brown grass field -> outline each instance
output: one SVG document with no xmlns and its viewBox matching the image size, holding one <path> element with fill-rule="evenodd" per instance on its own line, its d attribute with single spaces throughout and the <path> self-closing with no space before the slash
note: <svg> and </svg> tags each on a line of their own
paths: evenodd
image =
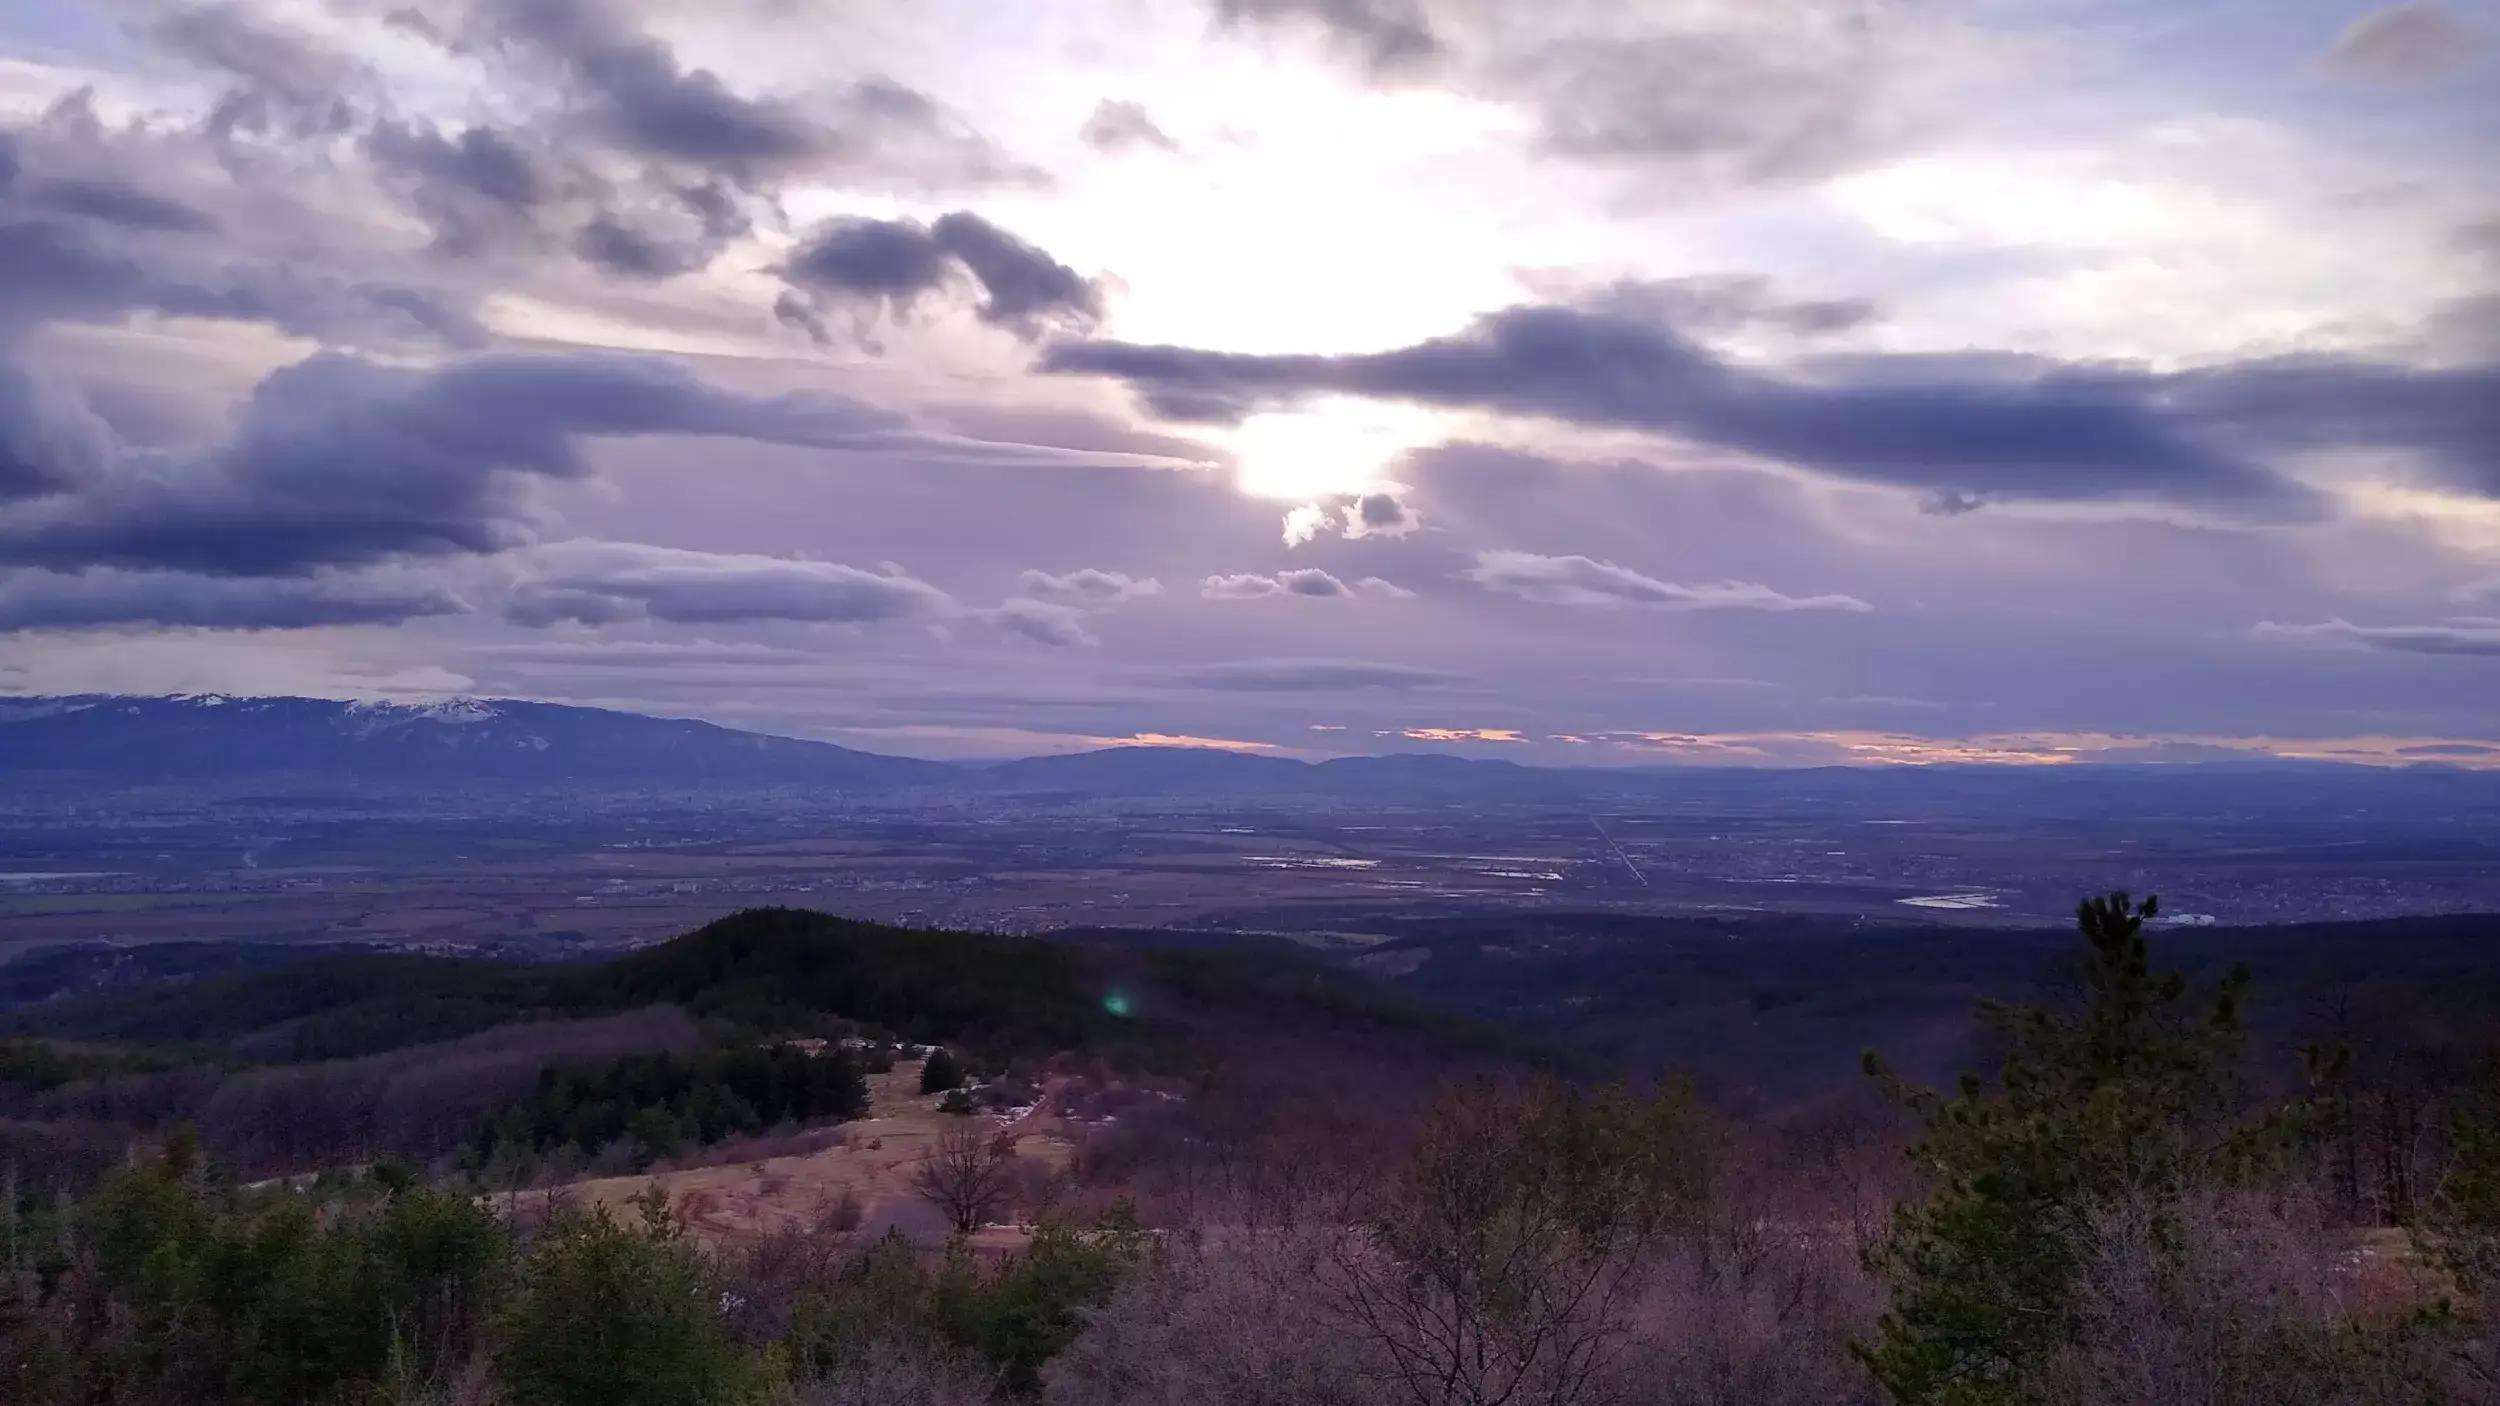
<svg viewBox="0 0 2500 1406">
<path fill-rule="evenodd" d="M 839 1143 L 813 1153 L 578 1182 L 557 1190 L 583 1206 L 604 1206 L 620 1213 L 656 1185 L 695 1237 L 717 1244 L 821 1226 L 848 1197 L 855 1200 L 868 1232 L 897 1225 L 921 1240 L 943 1235 L 942 1222 L 911 1186 L 912 1172 L 944 1132 L 969 1120 L 937 1111 L 938 1096 L 918 1093 L 922 1063 L 912 1060 L 867 1078 L 872 1102 L 868 1116 L 841 1126 Z M 1039 1174 L 1066 1169 L 1074 1154 L 1073 1134 L 1056 1110 L 1055 1091 L 1046 1083 L 1039 1105 L 1011 1124 L 984 1112 L 968 1119 L 1012 1137 L 1017 1157 Z M 1019 1248 L 1030 1235 L 1022 1224 L 991 1224 L 972 1237 L 976 1250 L 1003 1251 Z"/>
</svg>

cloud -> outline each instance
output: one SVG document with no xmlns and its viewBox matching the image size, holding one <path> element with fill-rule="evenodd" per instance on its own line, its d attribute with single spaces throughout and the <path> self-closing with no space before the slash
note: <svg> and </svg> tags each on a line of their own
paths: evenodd
<svg viewBox="0 0 2500 1406">
<path fill-rule="evenodd" d="M 1468 742 L 1499 743 L 1518 743 L 1526 740 L 1518 729 L 1507 728 L 1445 727 L 1427 726 L 1401 728 L 1390 734 L 1409 740 L 1445 743 Z"/>
<path fill-rule="evenodd" d="M 474 254 L 507 237 L 536 237 L 535 210 L 558 194 L 553 175 L 541 169 L 540 161 L 510 136 L 487 127 L 469 126 L 453 137 L 422 121 L 378 121 L 362 138 L 362 149 L 385 184 L 396 188 L 435 232 L 437 250 L 453 254 Z"/>
<path fill-rule="evenodd" d="M 915 618 L 942 618 L 955 612 L 951 596 L 889 563 L 873 571 L 835 563 L 752 554 L 702 552 L 635 543 L 578 540 L 545 545 L 531 552 L 506 608 L 506 617 L 521 625 L 542 626 L 565 622 L 599 625 L 646 618 L 674 623 L 773 621 L 856 624 Z"/>
<path fill-rule="evenodd" d="M 1019 576 L 1019 596 L 1004 601 L 997 608 L 973 612 L 974 617 L 1043 644 L 1058 646 L 1093 646 L 1100 642 L 1087 626 L 1088 615 L 1160 593 L 1160 581 L 1092 568 L 1081 568 L 1061 575 L 1030 568 Z"/>
<path fill-rule="evenodd" d="M 347 129 L 356 117 L 351 91 L 369 84 L 370 72 L 301 29 L 272 22 L 237 3 L 188 5 L 162 17 L 146 30 L 147 37 L 164 49 L 197 66 L 223 74 L 233 82 L 207 120 L 208 131 L 222 139 L 240 131 L 282 131 L 298 136 L 328 135 Z"/>
<path fill-rule="evenodd" d="M 100 568 L 74 572 L 35 570 L 0 573 L 0 631 L 91 628 L 131 624 L 228 630 L 264 630 L 362 624 L 397 624 L 416 617 L 464 613 L 470 608 L 452 591 L 439 585 L 380 581 L 333 573 L 282 579 L 214 577 L 191 573 L 138 571 Z"/>
<path fill-rule="evenodd" d="M 1851 330 L 1875 319 L 1876 304 L 1865 298 L 1793 299 L 1780 295 L 1767 277 L 1741 273 L 1716 273 L 1656 279 L 1621 278 L 1588 289 L 1572 290 L 1566 281 L 1549 277 L 1526 280 L 1538 293 L 1570 292 L 1569 303 L 1591 311 L 1644 319 L 1702 333 L 1767 328 L 1802 335 L 1824 335 Z"/>
<path fill-rule="evenodd" d="M 669 46 L 635 31 L 594 0 L 488 0 L 478 15 L 498 37 L 526 44 L 555 61 L 566 74 L 587 120 L 601 134 L 627 150 L 693 163 L 788 160 L 814 153 L 830 143 L 828 134 L 788 102 L 738 95 L 707 69 L 684 70 Z"/>
<path fill-rule="evenodd" d="M 425 24 L 409 29 L 455 53 L 507 54 L 537 60 L 539 74 L 555 77 L 567 95 L 571 127 L 625 154 L 692 170 L 724 172 L 744 184 L 798 174 L 838 175 L 846 181 L 923 189 L 965 184 L 1042 184 L 1043 174 L 1011 159 L 926 94 L 879 75 L 815 87 L 803 99 L 738 92 L 710 69 L 686 67 L 669 45 L 630 24 L 631 6 L 599 0 L 484 0 L 458 35 Z"/>
<path fill-rule="evenodd" d="M 58 493 L 98 478 L 116 454 L 112 430 L 72 389 L 52 379 L 0 359 L 0 501 Z"/>
<path fill-rule="evenodd" d="M 2178 423 L 2251 444 L 2297 453 L 2351 448 L 2392 450 L 2411 454 L 2442 479 L 2487 495 L 2500 496 L 2500 383 L 2500 363 L 2421 368 L 2319 355 L 2274 358 L 2182 373 L 2150 383 L 2153 396 Z"/>
<path fill-rule="evenodd" d="M 595 436 L 721 436 L 838 450 L 934 447 L 948 442 L 911 432 L 897 416 L 825 394 L 748 397 L 710 387 L 671 361 L 623 355 L 488 355 L 421 371 L 325 352 L 273 374 L 252 393 L 223 443 L 182 455 L 115 446 L 101 465 L 75 419 L 56 407 L 38 447 L 57 452 L 36 471 L 67 485 L 0 526 L 0 561 L 59 567 L 111 564 L 243 575 L 279 575 L 398 556 L 495 552 L 527 543 L 539 516 L 532 484 L 589 475 L 578 441 Z"/>
<path fill-rule="evenodd" d="M 1316 568 L 1282 570 L 1273 575 L 1247 574 L 1225 574 L 1206 577 L 1200 592 L 1205 599 L 1241 600 L 1291 596 L 1318 599 L 1351 597 L 1359 593 L 1392 598 L 1410 598 L 1413 593 L 1379 577 L 1364 577 L 1351 585 L 1327 571 Z"/>
<path fill-rule="evenodd" d="M 1421 516 L 1403 500 L 1404 487 L 1393 485 L 1363 492 L 1345 494 L 1295 507 L 1284 517 L 1282 537 L 1286 546 L 1299 546 L 1334 530 L 1344 539 L 1359 540 L 1368 537 L 1403 537 L 1421 527 Z"/>
<path fill-rule="evenodd" d="M 2462 224 L 2451 232 L 2449 242 L 2459 249 L 2477 255 L 2490 262 L 2495 269 L 2500 269 L 2500 216 Z"/>
<path fill-rule="evenodd" d="M 1080 131 L 1080 137 L 1091 146 L 1109 153 L 1144 147 L 1171 153 L 1179 150 L 1178 144 L 1158 126 L 1144 107 L 1133 101 L 1105 99 L 1098 104 Z"/>
<path fill-rule="evenodd" d="M 1756 583 L 1732 581 L 1688 585 L 1661 581 L 1609 562 L 1578 555 L 1550 556 L 1518 551 L 1496 550 L 1477 553 L 1476 563 L 1463 577 L 1489 589 L 1540 603 L 1582 607 L 1615 608 L 1633 606 L 1678 612 L 1730 609 L 1777 611 L 1827 610 L 1864 613 L 1873 607 L 1847 595 L 1790 596 Z"/>
<path fill-rule="evenodd" d="M 1290 509 L 1282 519 L 1282 540 L 1286 546 L 1298 546 L 1314 540 L 1329 530 L 1335 516 L 1328 507 L 1318 503 L 1306 503 Z"/>
<path fill-rule="evenodd" d="M 28 216 L 13 199 L 0 199 L 0 342 L 27 326 L 51 320 L 109 321 L 140 310 L 198 318 L 262 322 L 300 336 L 365 344 L 419 341 L 466 346 L 484 340 L 484 331 L 463 306 L 434 291 L 383 281 L 360 281 L 315 269 L 196 251 L 139 246 L 90 223 Z"/>
<path fill-rule="evenodd" d="M 1446 687 L 1467 682 L 1467 676 L 1442 670 L 1370 660 L 1315 658 L 1277 658 L 1227 661 L 1211 664 L 1139 672 L 1139 677 L 1159 682 L 1209 689 L 1266 692 L 1380 690 L 1410 690 Z"/>
<path fill-rule="evenodd" d="M 2380 626 L 2357 625 L 2339 618 L 2313 624 L 2261 623 L 2250 632 L 2257 638 L 2297 643 L 2352 647 L 2404 653 L 2464 656 L 2500 656 L 2500 618 L 2458 617 L 2436 624 Z"/>
<path fill-rule="evenodd" d="M 706 640 L 674 641 L 585 639 L 559 642 L 481 645 L 470 652 L 501 663 L 561 669 L 662 668 L 696 668 L 715 665 L 810 666 L 824 662 L 816 652 L 758 644 L 723 643 Z"/>
<path fill-rule="evenodd" d="M 216 221 L 189 205 L 109 178 L 75 177 L 33 184 L 22 193 L 29 206 L 143 231 L 202 233 L 216 229 Z"/>
<path fill-rule="evenodd" d="M 2488 41 L 2481 32 L 2458 18 L 2442 0 L 2411 0 L 2365 15 L 2347 27 L 2322 57 L 2323 67 L 2342 76 L 2387 85 L 2409 85 L 2439 79 L 2471 63 Z"/>
<path fill-rule="evenodd" d="M 1333 41 L 1361 57 L 1377 73 L 1405 72 L 1434 60 L 1444 48 L 1417 0 L 1215 0 L 1216 14 L 1227 25 L 1276 25 L 1296 23 L 1315 25 Z"/>
<path fill-rule="evenodd" d="M 987 295 L 977 314 L 984 321 L 1032 335 L 1044 322 L 1088 328 L 1102 317 L 1101 289 L 1039 249 L 964 210 L 937 219 L 930 232 L 936 244 L 971 270 Z"/>
<path fill-rule="evenodd" d="M 995 608 L 974 612 L 976 618 L 1039 643 L 1056 647 L 1091 647 L 1099 644 L 1099 639 L 1087 628 L 1085 607 L 1053 601 L 1027 598 L 1009 598 Z"/>
<path fill-rule="evenodd" d="M 1104 312 L 1100 288 L 1036 247 L 966 211 L 956 211 L 927 226 L 915 220 L 838 219 L 822 226 L 792 254 L 780 271 L 796 288 L 829 298 L 882 306 L 894 317 L 907 317 L 924 298 L 940 293 L 961 277 L 968 277 L 983 295 L 974 312 L 983 321 L 1031 339 L 1050 325 L 1080 331 L 1097 323 Z M 821 311 L 802 299 L 783 318 L 821 333 Z"/>
<path fill-rule="evenodd" d="M 1161 583 L 1151 578 L 1138 579 L 1121 572 L 1083 568 L 1057 576 L 1037 569 L 1028 569 L 1019 576 L 1019 591 L 1034 600 L 1088 608 L 1104 608 L 1133 599 L 1159 594 Z"/>
<path fill-rule="evenodd" d="M 2500 437 L 2500 367 L 2420 368 L 2324 356 L 2235 363 L 2168 375 L 2012 357 L 1862 356 L 1815 363 L 1810 376 L 1782 375 L 1725 360 L 1664 324 L 1566 306 L 1519 306 L 1481 318 L 1464 332 L 1385 352 L 1348 355 L 1254 355 L 1104 341 L 1057 343 L 1042 357 L 1045 370 L 1121 378 L 1164 418 L 1229 424 L 1259 410 L 1335 393 L 1655 432 L 1849 478 L 1953 495 L 1942 501 L 2159 499 L 2278 519 L 2316 516 L 2318 495 L 2234 449 L 2390 448 L 2418 453 L 2445 474 L 2500 492 L 2500 471 L 2487 451 Z"/>
<path fill-rule="evenodd" d="M 623 224 L 612 214 L 601 213 L 584 226 L 575 237 L 574 250 L 583 260 L 624 276 L 646 279 L 666 278 L 693 271 L 708 264 L 716 251 L 702 241 L 672 241 Z"/>
<path fill-rule="evenodd" d="M 1723 29 L 1664 29 L 1643 34 L 1559 37 L 1500 65 L 1498 83 L 1532 96 L 1542 147 L 1559 155 L 1610 162 L 1666 162 L 1713 170 L 1741 182 L 1781 181 L 1830 174 L 1897 146 L 1904 136 L 1881 102 L 1889 75 L 1871 24 L 1842 28 L 1818 22 L 1813 7 L 1800 5 L 1788 16 L 1795 24 Z"/>
<path fill-rule="evenodd" d="M 1432 82 L 1472 102 L 1515 105 L 1540 152 L 1646 175 L 1668 176 L 1679 199 L 1722 185 L 1796 180 L 1832 173 L 1899 149 L 1934 127 L 1985 70 L 1968 28 L 1903 7 L 1873 7 L 1847 0 L 1793 0 L 1781 5 L 1725 4 L 1548 6 L 1408 0 L 1213 0 L 1218 18 L 1234 25 L 1315 26 L 1385 83 Z"/>
</svg>

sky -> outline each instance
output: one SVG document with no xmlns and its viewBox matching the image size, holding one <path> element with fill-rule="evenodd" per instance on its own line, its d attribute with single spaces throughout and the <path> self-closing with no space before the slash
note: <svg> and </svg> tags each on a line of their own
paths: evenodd
<svg viewBox="0 0 2500 1406">
<path fill-rule="evenodd" d="M 1540 0 L 0 0 L 0 693 L 221 692 L 410 699 L 503 695 L 664 713 L 926 757 L 1012 756 L 1151 740 L 1308 756 L 1419 750 L 1584 765 L 2164 761 L 2265 756 L 2500 766 L 2500 0 Z"/>
</svg>

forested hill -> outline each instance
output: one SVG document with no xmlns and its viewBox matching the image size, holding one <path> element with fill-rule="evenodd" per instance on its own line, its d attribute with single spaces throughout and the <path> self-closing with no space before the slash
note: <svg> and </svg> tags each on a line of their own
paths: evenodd
<svg viewBox="0 0 2500 1406">
<path fill-rule="evenodd" d="M 1368 982 L 1278 953 L 1193 954 L 977 933 L 894 928 L 795 909 L 755 909 L 733 914 L 672 940 L 597 963 L 533 964 L 384 953 L 335 953 L 284 964 L 229 970 L 232 952 L 210 948 L 113 954 L 126 985 L 31 1003 L 0 1019 L 0 1033 L 222 1049 L 247 1059 L 334 1060 L 454 1038 L 517 1020 L 595 1015 L 666 1003 L 715 1021 L 767 1033 L 806 1030 L 833 1018 L 920 1041 L 961 1043 L 1009 1051 L 1155 1046 L 1172 1051 L 1213 1027 L 1289 1024 L 1353 1034 L 1379 1028 L 1430 1041 L 1478 1042 L 1481 1032 L 1377 992 Z M 214 973 L 187 980 L 183 969 L 195 960 Z"/>
</svg>

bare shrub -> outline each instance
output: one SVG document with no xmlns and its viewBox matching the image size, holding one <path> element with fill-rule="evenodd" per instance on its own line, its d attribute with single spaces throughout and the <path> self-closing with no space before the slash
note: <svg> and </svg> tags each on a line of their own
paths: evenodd
<svg viewBox="0 0 2500 1406">
<path fill-rule="evenodd" d="M 993 1374 L 967 1358 L 940 1350 L 912 1352 L 890 1343 L 876 1345 L 844 1364 L 839 1373 L 802 1382 L 787 1392 L 787 1406 L 988 1406 L 998 1400 Z"/>
<path fill-rule="evenodd" d="M 1766 1232 L 1731 1194 L 1714 1233 L 1692 1218 L 1626 1263 L 1615 1312 L 1565 1321 L 1559 1334 L 1591 1333 L 1590 1369 L 1570 1376 L 1533 1367 L 1491 1379 L 1462 1370 L 1427 1377 L 1406 1371 L 1394 1346 L 1343 1294 L 1341 1256 L 1365 1187 L 1340 1185 L 1312 1190 L 1297 1205 L 1241 1204 L 1220 1209 L 1217 1224 L 1168 1236 L 1162 1252 L 1091 1320 L 1086 1333 L 1049 1368 L 1047 1400 L 1058 1406 L 1170 1406 L 1219 1401 L 1259 1406 L 1398 1406 L 1503 1400 L 1676 1406 L 1848 1406 L 1877 1400 L 1872 1383 L 1847 1353 L 1847 1341 L 1871 1325 L 1878 1297 L 1844 1234 L 1786 1235 Z"/>
<path fill-rule="evenodd" d="M 1520 1089 L 1487 1082 L 1448 1093 L 1434 1106 L 1407 1165 L 1328 1246 L 1319 1281 L 1322 1293 L 1387 1362 L 1389 1382 L 1417 1403 L 1528 1400 L 1557 1403 L 1611 1400 L 1649 1258 L 1679 1225 L 1691 1222 L 1706 1196 L 1706 1158 L 1691 1156 L 1698 1119 L 1690 1099 L 1606 1091 L 1593 1096 L 1547 1084 Z"/>
<path fill-rule="evenodd" d="M 1683 1406 L 1832 1406 L 1876 1402 L 1880 1395 L 1847 1350 L 1849 1341 L 1872 1326 L 1881 1298 L 1846 1241 L 1834 1237 L 1784 1238 L 1738 1257 L 1684 1244 L 1659 1255 L 1648 1265 L 1639 1298 L 1626 1318 L 1627 1344 L 1611 1377 L 1592 1398 Z"/>
<path fill-rule="evenodd" d="M 801 1301 L 834 1288 L 856 1251 L 849 1235 L 805 1227 L 768 1229 L 717 1252 L 724 1290 L 722 1300 L 724 1315 L 735 1337 L 754 1346 L 768 1344 L 787 1337 Z"/>
<path fill-rule="evenodd" d="M 2037 1399 L 2058 1406 L 2296 1406 L 2450 1399 L 2429 1389 L 2440 1368 L 2441 1346 L 2421 1321 L 2402 1312 L 2401 1286 L 2373 1282 L 2352 1238 L 2329 1227 L 2316 1199 L 2305 1194 L 2199 1192 L 2170 1207 L 2136 1201 L 2106 1207 L 2091 1220 L 2073 1300 L 2070 1341 L 2041 1370 Z"/>
<path fill-rule="evenodd" d="M 1328 1249 L 1322 1227 L 1271 1227 L 1185 1238 L 1135 1276 L 1093 1317 L 1085 1334 L 1046 1369 L 1046 1400 L 1057 1406 L 1181 1406 L 1185 1403 L 1224 1402 L 1240 1406 L 1363 1406 L 1391 1399 L 1381 1387 L 1388 1366 L 1310 1286 Z"/>
</svg>

